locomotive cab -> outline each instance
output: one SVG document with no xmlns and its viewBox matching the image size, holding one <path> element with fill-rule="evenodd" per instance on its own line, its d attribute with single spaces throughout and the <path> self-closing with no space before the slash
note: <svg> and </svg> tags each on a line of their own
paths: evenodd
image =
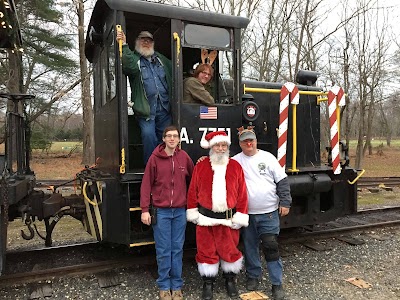
<svg viewBox="0 0 400 300">
<path fill-rule="evenodd" d="M 97 160 L 95 175 L 101 177 L 102 182 L 107 182 L 109 194 L 103 189 L 102 209 L 108 216 L 94 221 L 103 225 L 103 239 L 114 242 L 125 243 L 135 240 L 141 235 L 139 197 L 140 185 L 145 166 L 143 158 L 143 145 L 139 126 L 129 103 L 135 101 L 131 96 L 131 88 L 122 68 L 121 46 L 116 40 L 117 30 L 122 29 L 126 36 L 126 41 L 132 51 L 135 47 L 136 38 L 141 31 L 149 31 L 153 36 L 155 50 L 170 59 L 172 64 L 172 88 L 170 100 L 170 107 L 173 123 L 181 129 L 181 146 L 195 162 L 201 155 L 207 155 L 207 151 L 200 147 L 200 139 L 210 131 L 225 130 L 231 138 L 234 154 L 239 151 L 236 129 L 242 125 L 241 111 L 242 107 L 241 98 L 243 91 L 241 80 L 240 31 L 247 26 L 249 20 L 245 18 L 140 1 L 124 0 L 98 0 L 95 6 L 88 29 L 85 48 L 87 58 L 93 64 L 95 129 L 95 149 Z M 211 63 L 207 56 L 216 53 L 213 63 L 214 75 L 207 88 L 215 100 L 215 104 L 208 107 L 199 103 L 183 103 L 184 79 L 192 75 L 193 71 L 202 60 L 202 51 L 207 54 L 206 61 Z M 125 234 L 128 227 L 140 234 Z"/>
<path fill-rule="evenodd" d="M 125 170 L 121 177 L 129 177 L 130 174 L 142 171 L 145 166 L 143 162 L 143 147 L 138 126 L 134 114 L 128 104 L 132 102 L 129 84 L 122 70 L 119 45 L 116 41 L 116 26 L 120 24 L 126 36 L 127 43 L 133 52 L 136 38 L 141 31 L 148 31 L 153 34 L 156 51 L 170 59 L 172 63 L 173 80 L 172 95 L 170 100 L 173 122 L 182 130 L 181 137 L 182 147 L 194 160 L 206 152 L 200 152 L 199 142 L 202 136 L 219 128 L 227 131 L 231 138 L 236 138 L 231 132 L 231 128 L 241 127 L 241 91 L 240 31 L 250 22 L 246 18 L 224 15 L 218 15 L 213 13 L 138 1 L 118 1 L 97 1 L 89 27 L 86 45 L 86 56 L 93 65 L 94 73 L 95 127 L 103 130 L 95 130 L 96 155 L 101 161 L 99 167 L 111 173 L 119 173 L 118 165 L 122 164 Z M 208 88 L 215 101 L 212 109 L 200 104 L 183 102 L 183 80 L 192 75 L 196 66 L 202 62 L 201 57 L 202 48 L 210 54 L 214 49 L 218 53 L 212 65 L 215 71 Z M 121 152 L 124 148 L 125 160 L 121 161 Z"/>
</svg>

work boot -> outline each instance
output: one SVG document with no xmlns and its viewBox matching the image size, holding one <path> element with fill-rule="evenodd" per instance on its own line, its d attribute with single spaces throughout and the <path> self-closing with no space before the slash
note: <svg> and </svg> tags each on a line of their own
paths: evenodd
<svg viewBox="0 0 400 300">
<path fill-rule="evenodd" d="M 282 285 L 272 285 L 272 296 L 274 300 L 284 300 L 285 298 L 285 294 Z"/>
<path fill-rule="evenodd" d="M 259 281 L 258 278 L 252 278 L 248 277 L 247 280 L 246 285 L 246 289 L 249 291 L 255 291 L 257 290 L 259 285 Z"/>
<path fill-rule="evenodd" d="M 172 300 L 183 300 L 183 295 L 181 290 L 173 290 L 172 293 Z"/>
<path fill-rule="evenodd" d="M 160 290 L 160 300 L 172 300 L 171 296 L 171 292 L 168 290 Z"/>
<path fill-rule="evenodd" d="M 213 284 L 215 280 L 215 277 L 209 277 L 203 276 L 203 285 L 202 296 L 202 300 L 212 300 L 213 298 Z"/>
<path fill-rule="evenodd" d="M 236 297 L 238 296 L 238 292 L 235 279 L 236 275 L 235 273 L 230 272 L 228 273 L 223 273 L 223 277 L 225 278 L 225 286 L 229 297 Z"/>
</svg>

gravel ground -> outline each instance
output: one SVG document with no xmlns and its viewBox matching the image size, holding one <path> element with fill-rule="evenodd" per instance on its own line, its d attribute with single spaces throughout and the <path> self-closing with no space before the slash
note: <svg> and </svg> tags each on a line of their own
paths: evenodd
<svg viewBox="0 0 400 300">
<path fill-rule="evenodd" d="M 284 268 L 284 281 L 288 299 L 295 300 L 299 299 L 332 300 L 349 299 L 353 300 L 364 299 L 400 299 L 400 268 L 400 228 L 395 227 L 373 231 L 368 231 L 352 236 L 365 241 L 364 245 L 352 246 L 334 239 L 319 241 L 332 250 L 322 251 L 315 251 L 298 244 L 284 245 L 283 249 L 288 255 L 283 258 Z M 50 286 L 53 294 L 45 299 L 130 299 L 151 300 L 158 299 L 158 292 L 155 282 L 155 269 L 151 266 L 145 268 L 141 267 L 115 270 L 114 272 L 119 281 L 118 285 L 106 288 L 100 288 L 98 280 L 95 275 L 68 277 L 50 280 L 42 284 Z M 185 262 L 183 276 L 185 280 L 183 291 L 186 299 L 201 300 L 201 281 L 194 262 Z M 24 284 L 0 289 L 1 299 L 29 299 L 33 288 L 38 284 Z M 226 296 L 222 279 L 220 275 L 215 287 L 214 300 L 231 299 Z M 366 289 L 361 289 L 345 281 L 353 276 L 371 283 L 373 287 Z M 265 275 L 261 283 L 260 289 L 270 296 L 270 283 Z M 245 277 L 242 273 L 238 279 L 239 293 L 245 293 Z"/>
<path fill-rule="evenodd" d="M 336 300 L 349 299 L 354 300 L 371 299 L 382 300 L 400 299 L 400 226 L 372 231 L 367 231 L 351 236 L 366 242 L 362 245 L 352 246 L 335 239 L 327 239 L 318 242 L 331 250 L 321 251 L 315 251 L 298 244 L 282 245 L 282 249 L 284 268 L 284 283 L 288 300 L 308 299 L 313 300 Z M 158 299 L 158 290 L 155 282 L 156 274 L 156 266 L 149 266 L 114 270 L 112 273 L 118 284 L 107 288 L 100 288 L 98 276 L 94 275 L 67 277 L 49 280 L 44 282 L 0 288 L 0 299 L 31 299 L 33 291 L 37 290 L 37 286 L 49 287 L 49 297 L 40 297 L 36 299 L 122 299 L 153 300 Z M 56 227 L 53 237 L 53 244 L 58 245 L 75 242 L 85 242 L 93 240 L 88 234 L 83 231 L 80 222 L 65 216 Z M 185 282 L 183 289 L 185 300 L 200 300 L 202 283 L 194 261 L 185 260 L 183 274 Z M 37 237 L 28 242 L 21 239 L 19 234 L 22 224 L 18 221 L 9 223 L 8 242 L 8 251 L 15 251 L 26 250 L 43 246 L 43 241 Z M 223 278 L 219 276 L 214 292 L 214 300 L 221 300 L 230 299 L 225 292 Z M 362 279 L 371 284 L 372 288 L 360 289 L 345 280 L 354 277 Z M 399 205 L 397 188 L 395 193 L 387 193 L 387 199 L 383 201 L 385 205 Z M 270 287 L 268 277 L 264 270 L 260 288 L 271 298 Z M 238 278 L 239 293 L 245 293 L 245 277 L 243 273 Z M 367 204 L 358 208 L 372 208 L 383 205 Z M 39 229 L 42 233 L 45 229 L 39 225 Z M 367 195 L 368 191 L 359 194 Z"/>
</svg>

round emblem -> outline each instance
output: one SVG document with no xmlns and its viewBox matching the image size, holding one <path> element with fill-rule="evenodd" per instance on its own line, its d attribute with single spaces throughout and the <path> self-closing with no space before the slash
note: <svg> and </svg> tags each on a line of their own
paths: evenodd
<svg viewBox="0 0 400 300">
<path fill-rule="evenodd" d="M 256 107 L 251 105 L 247 106 L 247 115 L 251 118 L 255 116 L 256 112 Z"/>
</svg>

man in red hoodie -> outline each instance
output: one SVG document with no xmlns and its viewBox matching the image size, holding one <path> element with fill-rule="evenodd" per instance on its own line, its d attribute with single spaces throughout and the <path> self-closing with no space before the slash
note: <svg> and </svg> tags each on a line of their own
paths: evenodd
<svg viewBox="0 0 400 300">
<path fill-rule="evenodd" d="M 178 128 L 174 126 L 168 126 L 163 133 L 163 143 L 156 147 L 149 159 L 144 174 L 141 186 L 140 197 L 140 205 L 142 210 L 141 221 L 147 225 L 151 225 L 151 217 L 149 211 L 151 203 L 156 211 L 156 221 L 153 225 L 154 237 L 157 257 L 158 275 L 157 283 L 160 290 L 160 300 L 182 300 L 183 296 L 181 290 L 183 284 L 182 275 L 182 261 L 186 224 L 186 216 L 187 190 L 193 170 L 193 162 L 186 152 L 179 148 L 180 136 Z"/>
</svg>

